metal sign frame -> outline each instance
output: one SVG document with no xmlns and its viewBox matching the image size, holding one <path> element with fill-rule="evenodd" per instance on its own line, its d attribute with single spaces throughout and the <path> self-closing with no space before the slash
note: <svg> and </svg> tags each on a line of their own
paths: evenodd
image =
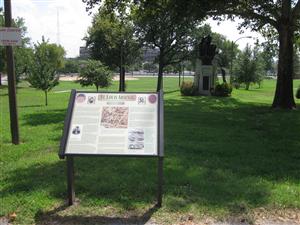
<svg viewBox="0 0 300 225">
<path fill-rule="evenodd" d="M 132 157 L 145 158 L 152 157 L 158 158 L 157 171 L 158 180 L 157 187 L 157 206 L 161 208 L 162 202 L 163 171 L 164 149 L 164 110 L 163 91 L 155 92 L 97 92 L 77 91 L 73 89 L 71 92 L 67 111 L 64 123 L 64 127 L 63 134 L 61 139 L 59 152 L 58 154 L 60 159 L 66 158 L 67 170 L 67 174 L 68 204 L 72 206 L 75 200 L 74 175 L 74 158 L 77 157 Z M 69 132 L 72 119 L 73 111 L 75 102 L 75 98 L 77 93 L 84 93 L 107 94 L 150 94 L 154 93 L 158 95 L 158 107 L 157 114 L 158 112 L 157 139 L 157 151 L 157 155 L 126 154 L 81 154 L 65 153 L 67 141 L 68 141 Z"/>
</svg>

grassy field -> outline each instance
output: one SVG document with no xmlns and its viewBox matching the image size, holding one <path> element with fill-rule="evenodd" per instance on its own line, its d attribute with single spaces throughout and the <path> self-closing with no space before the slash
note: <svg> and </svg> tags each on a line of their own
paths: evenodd
<svg viewBox="0 0 300 225">
<path fill-rule="evenodd" d="M 245 216 L 247 220 L 252 220 L 246 216 L 260 207 L 267 211 L 288 209 L 300 210 L 300 110 L 284 111 L 270 109 L 274 93 L 275 80 L 266 80 L 260 90 L 255 87 L 248 91 L 242 89 L 234 90 L 232 98 L 198 97 L 182 97 L 179 92 L 176 78 L 168 78 L 165 82 L 165 176 L 163 205 L 161 209 L 154 208 L 156 192 L 156 159 L 108 158 L 75 158 L 76 197 L 80 203 L 71 207 L 65 207 L 66 193 L 66 181 L 65 160 L 59 160 L 57 153 L 69 96 L 69 90 L 73 88 L 83 89 L 72 82 L 62 82 L 49 95 L 49 107 L 44 107 L 44 93 L 27 87 L 24 83 L 18 90 L 18 104 L 21 139 L 21 144 L 17 146 L 10 144 L 8 99 L 6 86 L 0 89 L 1 122 L 1 165 L 0 182 L 1 188 L 0 217 L 15 212 L 17 216 L 15 222 L 17 224 L 72 224 L 93 224 L 112 223 L 118 221 L 122 223 L 146 222 L 150 217 L 159 223 L 171 224 L 177 222 L 186 215 L 191 215 L 196 220 L 208 216 L 223 219 L 229 216 Z M 156 86 L 156 78 L 142 78 L 138 80 L 127 81 L 128 91 L 154 91 Z M 117 82 L 110 90 L 117 90 Z M 299 79 L 295 84 L 295 90 L 300 83 Z M 85 89 L 94 90 L 93 86 Z M 299 107 L 300 101 L 296 100 Z"/>
</svg>

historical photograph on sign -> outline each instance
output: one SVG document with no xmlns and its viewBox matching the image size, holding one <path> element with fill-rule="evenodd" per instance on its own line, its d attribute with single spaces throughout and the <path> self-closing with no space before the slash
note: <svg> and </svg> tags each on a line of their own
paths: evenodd
<svg viewBox="0 0 300 225">
<path fill-rule="evenodd" d="M 144 149 L 144 130 L 142 129 L 130 129 L 128 133 L 128 148 L 130 149 L 134 149 L 138 150 L 140 149 Z"/>
<path fill-rule="evenodd" d="M 90 104 L 95 104 L 96 98 L 96 96 L 89 96 L 88 99 L 87 103 Z"/>
<path fill-rule="evenodd" d="M 81 103 L 85 102 L 86 98 L 86 95 L 84 94 L 78 94 L 76 98 L 76 103 Z"/>
<path fill-rule="evenodd" d="M 128 126 L 128 107 L 103 107 L 101 119 L 101 126 L 103 126 L 106 128 L 127 128 Z"/>
<path fill-rule="evenodd" d="M 76 124 L 74 125 L 73 125 L 71 129 L 71 133 L 70 138 L 75 139 L 79 139 L 80 141 L 82 134 L 82 125 L 78 125 Z"/>
</svg>

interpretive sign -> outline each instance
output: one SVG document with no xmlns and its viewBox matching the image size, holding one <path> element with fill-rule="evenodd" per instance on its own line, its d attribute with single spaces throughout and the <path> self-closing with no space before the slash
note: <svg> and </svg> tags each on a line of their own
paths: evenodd
<svg viewBox="0 0 300 225">
<path fill-rule="evenodd" d="M 62 142 L 60 156 L 69 155 L 78 155 L 82 154 L 87 155 L 143 155 L 154 156 L 158 155 L 159 105 L 160 98 L 159 93 L 98 93 L 76 92 L 72 104 L 72 112 L 70 116 L 70 123 L 65 125 L 67 129 L 66 141 Z"/>
<path fill-rule="evenodd" d="M 19 46 L 22 44 L 21 39 L 21 30 L 20 28 L 6 27 L 0 27 L 0 45 L 5 46 Z"/>
<path fill-rule="evenodd" d="M 162 182 L 163 160 L 164 153 L 163 144 L 163 92 L 144 93 L 142 92 L 84 92 L 72 90 L 71 94 L 60 147 L 59 156 L 62 159 L 67 157 L 69 205 L 73 204 L 75 194 L 74 189 L 74 177 L 73 158 L 76 156 L 113 156 L 120 157 L 124 156 L 141 157 L 156 157 L 159 159 L 158 164 L 158 205 L 161 206 L 162 196 Z"/>
</svg>

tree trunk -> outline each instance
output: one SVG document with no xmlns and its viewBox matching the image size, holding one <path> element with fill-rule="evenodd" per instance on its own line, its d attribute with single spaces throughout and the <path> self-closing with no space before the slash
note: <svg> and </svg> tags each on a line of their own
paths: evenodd
<svg viewBox="0 0 300 225">
<path fill-rule="evenodd" d="M 180 88 L 181 84 L 181 69 L 180 68 L 179 75 L 178 73 L 179 77 L 178 83 L 179 81 L 178 85 Z"/>
<path fill-rule="evenodd" d="M 48 103 L 48 94 L 47 96 L 48 92 L 46 91 L 44 91 L 45 95 L 45 104 L 47 107 Z"/>
<path fill-rule="evenodd" d="M 278 70 L 277 79 L 276 90 L 272 106 L 274 108 L 292 109 L 296 107 L 293 94 L 293 42 L 294 32 L 291 26 L 289 21 L 287 22 L 283 20 L 279 26 L 278 33 L 279 31 L 279 53 Z"/>
<path fill-rule="evenodd" d="M 222 67 L 221 70 L 223 83 L 227 83 L 226 80 L 226 72 Z"/>
<path fill-rule="evenodd" d="M 98 93 L 99 87 L 96 83 L 96 89 Z"/>
<path fill-rule="evenodd" d="M 246 83 L 246 90 L 249 90 L 250 84 L 251 83 Z"/>
<path fill-rule="evenodd" d="M 125 92 L 125 68 L 121 66 L 120 68 L 120 72 L 119 76 L 120 74 L 119 85 L 119 91 L 121 92 Z"/>
<path fill-rule="evenodd" d="M 157 92 L 161 90 L 163 90 L 163 69 L 164 67 L 162 63 L 159 63 L 158 79 L 157 82 Z"/>
<path fill-rule="evenodd" d="M 2 84 L 2 75 L 0 71 L 0 87 Z"/>
</svg>

